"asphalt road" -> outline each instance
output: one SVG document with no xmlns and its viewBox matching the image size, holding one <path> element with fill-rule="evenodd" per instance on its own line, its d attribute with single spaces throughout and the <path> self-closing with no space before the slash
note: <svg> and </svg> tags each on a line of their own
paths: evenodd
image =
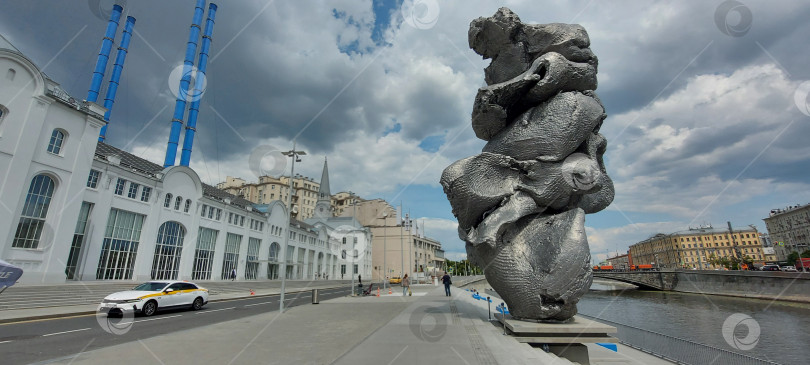
<svg viewBox="0 0 810 365">
<path fill-rule="evenodd" d="M 17 364 L 46 363 L 55 359 L 69 358 L 79 353 L 160 335 L 264 313 L 278 311 L 279 303 L 279 294 L 269 296 L 253 297 L 208 303 L 201 311 L 179 310 L 161 311 L 151 317 L 136 316 L 132 318 L 109 318 L 105 315 L 89 315 L 12 323 L 0 325 L 0 364 Z M 311 305 L 311 295 L 309 291 L 285 295 L 285 308 L 301 305 Z M 319 292 L 319 300 L 326 300 L 350 294 L 351 288 L 322 289 Z"/>
</svg>

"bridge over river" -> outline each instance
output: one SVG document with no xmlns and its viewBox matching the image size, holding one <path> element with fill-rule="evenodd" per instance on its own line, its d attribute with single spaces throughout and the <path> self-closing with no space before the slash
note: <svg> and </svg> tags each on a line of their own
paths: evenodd
<svg viewBox="0 0 810 365">
<path fill-rule="evenodd" d="M 594 271 L 594 277 L 619 281 L 636 285 L 643 289 L 733 296 L 752 298 L 772 299 L 810 303 L 810 273 L 767 272 L 749 271 L 676 270 L 675 270 L 673 271 Z"/>
</svg>

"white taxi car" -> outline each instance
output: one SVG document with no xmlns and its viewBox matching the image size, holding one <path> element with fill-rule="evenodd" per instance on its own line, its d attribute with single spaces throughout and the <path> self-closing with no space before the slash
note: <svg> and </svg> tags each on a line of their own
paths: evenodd
<svg viewBox="0 0 810 365">
<path fill-rule="evenodd" d="M 148 316 L 153 315 L 157 310 L 170 308 L 187 307 L 193 310 L 198 310 L 208 303 L 209 294 L 207 289 L 200 287 L 193 283 L 185 281 L 151 281 L 139 285 L 131 290 L 114 293 L 104 298 L 98 308 L 98 312 L 105 312 L 109 314 L 121 314 L 125 311 L 130 311 Z"/>
</svg>

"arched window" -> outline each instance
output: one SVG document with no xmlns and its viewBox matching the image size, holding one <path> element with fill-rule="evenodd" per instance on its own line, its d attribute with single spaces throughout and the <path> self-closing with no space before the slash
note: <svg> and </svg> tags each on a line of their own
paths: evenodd
<svg viewBox="0 0 810 365">
<path fill-rule="evenodd" d="M 23 248 L 30 248 L 34 249 L 38 247 L 43 230 L 46 226 L 45 221 L 53 194 L 55 186 L 54 180 L 45 175 L 38 175 L 33 178 L 29 188 L 12 245 L 12 247 Z"/>
<path fill-rule="evenodd" d="M 59 155 L 61 154 L 62 147 L 66 136 L 65 132 L 59 129 L 54 129 L 51 136 L 47 151 L 54 154 Z"/>
<path fill-rule="evenodd" d="M 182 203 L 183 199 L 182 197 L 178 196 L 175 201 L 174 209 L 177 210 L 179 210 Z"/>
<path fill-rule="evenodd" d="M 182 225 L 176 222 L 165 222 L 160 226 L 157 238 L 153 260 L 151 275 L 152 280 L 173 280 L 177 279 L 185 230 Z"/>
<path fill-rule="evenodd" d="M 2 136 L 2 130 L 3 120 L 6 115 L 8 115 L 8 110 L 2 105 L 0 105 L 0 136 Z"/>
<path fill-rule="evenodd" d="M 268 259 L 269 261 L 267 270 L 267 278 L 271 280 L 279 279 L 279 269 L 280 245 L 274 241 L 269 248 L 269 255 Z"/>
<path fill-rule="evenodd" d="M 188 213 L 190 209 L 191 205 L 191 201 L 192 200 L 188 199 L 185 201 L 184 212 L 187 213 Z"/>
<path fill-rule="evenodd" d="M 172 200 L 172 194 L 166 194 L 165 198 L 164 205 L 165 208 L 169 208 Z"/>
</svg>

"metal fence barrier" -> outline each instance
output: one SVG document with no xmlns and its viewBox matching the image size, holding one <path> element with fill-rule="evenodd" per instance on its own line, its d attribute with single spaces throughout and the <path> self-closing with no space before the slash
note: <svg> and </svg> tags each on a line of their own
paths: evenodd
<svg viewBox="0 0 810 365">
<path fill-rule="evenodd" d="M 679 364 L 697 365 L 701 364 L 732 365 L 750 365 L 772 364 L 779 365 L 777 363 L 722 349 L 675 337 L 586 315 L 579 313 L 582 316 L 617 327 L 618 332 L 615 336 L 623 344 L 648 353 Z"/>
</svg>

